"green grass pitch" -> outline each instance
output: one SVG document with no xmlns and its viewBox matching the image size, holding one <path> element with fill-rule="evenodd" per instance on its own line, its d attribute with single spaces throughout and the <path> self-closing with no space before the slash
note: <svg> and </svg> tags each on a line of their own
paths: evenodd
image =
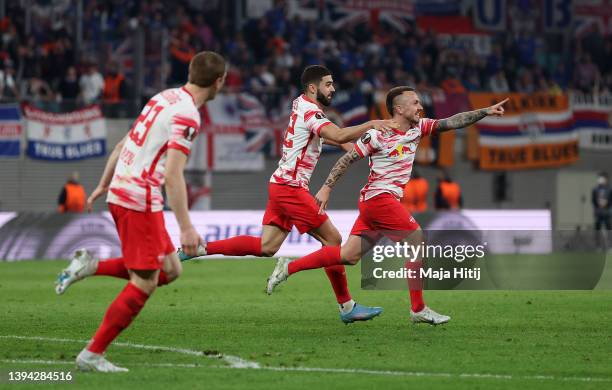
<svg viewBox="0 0 612 390">
<path fill-rule="evenodd" d="M 246 388 L 250 389 L 291 388 L 398 388 L 509 389 L 612 388 L 612 291 L 547 292 L 485 291 L 425 291 L 426 302 L 434 309 L 453 317 L 449 324 L 436 327 L 408 323 L 408 293 L 399 291 L 360 291 L 358 268 L 348 269 L 350 287 L 354 297 L 359 303 L 384 306 L 384 314 L 372 321 L 345 326 L 340 320 L 329 282 L 322 270 L 305 272 L 293 277 L 272 296 L 264 294 L 265 279 L 273 268 L 272 260 L 210 260 L 185 264 L 184 275 L 174 284 L 158 289 L 139 316 L 116 342 L 169 347 L 170 349 L 112 345 L 106 354 L 111 361 L 129 368 L 131 372 L 116 374 L 82 373 L 74 371 L 74 358 L 97 327 L 106 308 L 126 281 L 107 277 L 92 277 L 74 285 L 61 297 L 53 292 L 53 280 L 66 261 L 0 263 L 0 388 L 8 388 L 7 371 L 73 371 L 77 388 Z M 217 353 L 234 356 L 259 364 L 261 368 L 233 368 L 229 361 L 213 357 Z"/>
</svg>

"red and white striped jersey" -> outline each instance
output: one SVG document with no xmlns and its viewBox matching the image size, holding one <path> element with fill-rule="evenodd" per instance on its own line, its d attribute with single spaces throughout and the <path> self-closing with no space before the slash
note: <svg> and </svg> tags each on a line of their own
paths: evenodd
<svg viewBox="0 0 612 390">
<path fill-rule="evenodd" d="M 364 201 L 382 193 L 390 193 L 399 199 L 403 196 L 403 188 L 410 178 L 416 151 L 421 138 L 433 134 L 437 121 L 425 118 L 419 120 L 419 125 L 405 132 L 397 130 L 384 131 L 368 130 L 355 144 L 355 149 L 362 157 L 369 156 L 370 171 L 368 182 L 362 189 L 360 193 L 360 201 Z"/>
<path fill-rule="evenodd" d="M 200 114 L 191 94 L 185 88 L 175 88 L 166 90 L 152 97 L 143 109 L 132 127 L 118 159 L 107 197 L 107 202 L 119 205 L 137 211 L 161 211 L 163 207 L 162 185 L 164 184 L 165 166 L 168 149 L 177 149 L 189 156 L 192 143 L 200 128 Z"/>
<path fill-rule="evenodd" d="M 279 162 L 278 167 L 271 177 L 270 182 L 308 189 L 309 182 L 320 155 L 322 147 L 322 140 L 320 134 L 320 129 L 331 123 L 316 103 L 303 94 L 293 101 L 289 124 L 285 134 L 282 151 L 282 157 Z"/>
</svg>

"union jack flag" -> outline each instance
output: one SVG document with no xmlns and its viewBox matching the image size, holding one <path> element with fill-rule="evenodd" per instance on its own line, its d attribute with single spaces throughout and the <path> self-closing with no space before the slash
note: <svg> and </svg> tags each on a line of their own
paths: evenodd
<svg viewBox="0 0 612 390">
<path fill-rule="evenodd" d="M 575 30 L 575 34 L 579 37 L 584 35 L 593 28 L 594 28 L 604 35 L 608 35 L 612 34 L 612 0 L 574 0 Z"/>
<path fill-rule="evenodd" d="M 401 32 L 405 32 L 408 26 L 408 20 L 414 20 L 415 11 L 414 0 L 329 0 L 328 5 L 329 14 L 333 28 L 344 28 L 367 22 L 373 19 L 377 22 L 384 21 L 397 29 Z"/>
</svg>

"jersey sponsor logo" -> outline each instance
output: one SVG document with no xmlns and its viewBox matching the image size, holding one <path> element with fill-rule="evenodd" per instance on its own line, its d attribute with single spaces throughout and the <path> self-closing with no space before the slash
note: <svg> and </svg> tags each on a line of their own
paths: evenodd
<svg viewBox="0 0 612 390">
<path fill-rule="evenodd" d="M 398 145 L 387 155 L 390 157 L 396 157 L 398 160 L 404 157 L 404 154 L 407 154 L 411 153 L 410 147 L 405 145 Z"/>
<path fill-rule="evenodd" d="M 368 144 L 371 140 L 371 135 L 368 133 L 364 133 L 361 138 L 361 142 L 364 144 Z"/>
</svg>

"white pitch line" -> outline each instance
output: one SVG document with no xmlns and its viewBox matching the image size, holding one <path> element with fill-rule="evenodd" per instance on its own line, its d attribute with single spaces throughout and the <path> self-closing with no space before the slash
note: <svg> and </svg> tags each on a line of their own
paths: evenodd
<svg viewBox="0 0 612 390">
<path fill-rule="evenodd" d="M 131 366 L 172 367 L 199 368 L 236 369 L 243 369 L 264 370 L 282 372 L 310 372 L 391 376 L 414 377 L 432 377 L 468 379 L 520 380 L 540 380 L 563 381 L 594 382 L 612 382 L 612 378 L 592 377 L 572 377 L 545 375 L 528 375 L 518 376 L 501 374 L 462 373 L 464 374 L 448 373 L 420 372 L 359 369 L 313 367 L 288 367 L 262 366 L 256 362 L 245 360 L 236 356 L 219 354 L 215 355 L 205 354 L 204 352 L 183 348 L 137 344 L 121 342 L 111 344 L 116 346 L 139 349 L 154 350 L 160 350 L 182 354 L 210 358 L 221 359 L 226 362 L 229 366 L 202 366 L 195 364 L 166 363 L 136 364 L 127 364 Z M 10 339 L 35 340 L 63 343 L 86 343 L 87 341 L 71 339 L 53 338 L 34 336 L 0 335 L 0 338 Z M 0 360 L 5 363 L 50 364 L 75 364 L 71 362 L 53 360 Z"/>
<path fill-rule="evenodd" d="M 114 342 L 113 346 L 123 347 L 148 350 L 158 350 L 194 356 L 203 357 L 214 359 L 220 359 L 227 363 L 231 368 L 258 368 L 261 366 L 256 362 L 248 361 L 237 356 L 227 355 L 218 353 L 214 354 L 207 353 L 200 351 L 183 348 L 177 348 L 165 346 L 146 345 L 123 342 Z M 83 340 L 59 338 L 52 338 L 37 336 L 35 336 L 0 335 L 0 338 L 10 339 L 31 340 L 46 341 L 60 343 L 76 343 L 85 344 L 89 342 L 88 340 Z"/>
</svg>

